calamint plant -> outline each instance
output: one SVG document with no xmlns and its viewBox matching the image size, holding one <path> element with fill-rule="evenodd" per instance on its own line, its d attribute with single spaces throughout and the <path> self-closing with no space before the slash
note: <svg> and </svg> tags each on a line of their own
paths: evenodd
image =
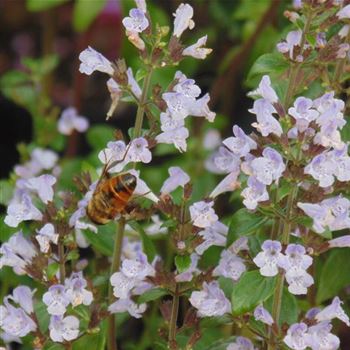
<svg viewBox="0 0 350 350">
<path fill-rule="evenodd" d="M 48 142 L 29 146 L 24 161 L 15 167 L 8 184 L 11 188 L 4 222 L 11 230 L 0 249 L 0 265 L 6 271 L 12 270 L 20 283 L 4 297 L 0 314 L 1 338 L 6 349 L 14 342 L 23 344 L 23 349 L 204 349 L 251 350 L 257 349 L 332 350 L 341 349 L 340 336 L 350 331 L 349 313 L 350 191 L 349 123 L 346 117 L 349 111 L 350 3 L 333 0 L 314 0 L 294 1 L 294 8 L 284 13 L 290 22 L 290 30 L 276 46 L 275 52 L 260 56 L 248 73 L 256 88 L 248 94 L 253 100 L 249 112 L 254 115 L 253 132 L 248 135 L 237 125 L 232 125 L 232 135 L 222 140 L 217 138 L 200 171 L 213 173 L 224 177 L 205 193 L 198 192 L 198 176 L 182 162 L 184 153 L 197 154 L 191 142 L 195 123 L 213 123 L 218 116 L 209 108 L 210 96 L 180 70 L 182 60 L 206 58 L 211 52 L 205 35 L 193 42 L 182 35 L 195 27 L 193 8 L 188 4 L 181 3 L 174 14 L 173 27 L 160 26 L 143 0 L 135 0 L 135 6 L 122 21 L 127 38 L 139 55 L 138 67 L 131 68 L 124 59 L 110 60 L 90 46 L 80 53 L 80 73 L 88 75 L 103 72 L 111 99 L 110 108 L 105 111 L 108 124 L 121 100 L 137 105 L 133 126 L 125 136 L 119 131 L 102 147 L 95 149 L 82 171 L 73 174 Z M 89 121 L 70 106 L 61 113 L 56 125 L 58 137 L 89 131 Z M 173 154 L 165 181 L 157 175 L 157 156 Z M 176 74 L 164 86 L 154 80 L 154 75 L 176 66 Z M 227 202 L 222 217 L 219 204 L 225 200 L 227 192 L 238 207 Z M 69 187 L 63 185 L 68 175 Z"/>
</svg>

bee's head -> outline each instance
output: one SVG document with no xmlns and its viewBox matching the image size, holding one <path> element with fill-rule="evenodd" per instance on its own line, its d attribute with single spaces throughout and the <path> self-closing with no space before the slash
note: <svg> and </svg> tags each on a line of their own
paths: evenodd
<svg viewBox="0 0 350 350">
<path fill-rule="evenodd" d="M 126 173 L 122 175 L 122 179 L 123 183 L 129 190 L 130 191 L 134 191 L 136 187 L 137 183 L 137 177 L 129 173 Z"/>
</svg>

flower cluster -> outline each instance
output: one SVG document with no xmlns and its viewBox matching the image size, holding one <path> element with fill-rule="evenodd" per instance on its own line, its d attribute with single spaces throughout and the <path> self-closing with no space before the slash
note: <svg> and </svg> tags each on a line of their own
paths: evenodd
<svg viewBox="0 0 350 350">
<path fill-rule="evenodd" d="M 147 256 L 143 253 L 140 244 L 131 244 L 126 241 L 123 246 L 124 258 L 121 265 L 120 271 L 114 273 L 110 278 L 110 282 L 113 287 L 113 293 L 117 300 L 108 307 L 109 312 L 114 313 L 119 313 L 127 311 L 132 316 L 136 318 L 142 317 L 142 313 L 146 310 L 146 303 L 138 304 L 132 300 L 132 295 L 139 295 L 152 288 L 154 286 L 146 278 L 155 275 L 155 271 L 152 265 L 148 263 Z"/>
<path fill-rule="evenodd" d="M 347 326 L 350 326 L 349 318 L 345 313 L 341 306 L 342 303 L 338 297 L 334 297 L 332 304 L 328 306 L 321 311 L 318 309 L 311 309 L 306 315 L 307 320 L 316 320 L 316 324 L 308 327 L 306 323 L 303 322 L 294 324 L 290 326 L 283 341 L 293 350 L 303 350 L 309 347 L 313 350 L 324 349 L 338 349 L 340 342 L 339 337 L 329 332 L 333 329 L 330 321 L 335 318 L 342 320 Z"/>
<path fill-rule="evenodd" d="M 263 251 L 259 253 L 253 260 L 254 262 L 259 268 L 261 275 L 270 277 L 278 274 L 278 267 L 282 268 L 285 272 L 286 280 L 288 284 L 288 289 L 290 293 L 298 295 L 307 293 L 307 288 L 311 286 L 314 282 L 313 277 L 305 271 L 312 265 L 312 258 L 306 254 L 305 248 L 299 244 L 289 244 L 285 251 L 285 255 L 281 253 L 282 249 L 281 243 L 278 241 L 267 240 L 262 245 Z"/>
<path fill-rule="evenodd" d="M 47 292 L 43 296 L 43 302 L 47 307 L 47 311 L 51 316 L 49 328 L 50 330 L 50 336 L 53 341 L 58 342 L 69 341 L 77 338 L 79 331 L 79 320 L 74 316 L 64 316 L 69 305 L 75 307 L 82 304 L 85 305 L 90 305 L 93 300 L 92 292 L 86 289 L 87 283 L 83 277 L 82 272 L 71 273 L 71 277 L 65 280 L 65 285 L 57 284 L 50 286 Z"/>
</svg>

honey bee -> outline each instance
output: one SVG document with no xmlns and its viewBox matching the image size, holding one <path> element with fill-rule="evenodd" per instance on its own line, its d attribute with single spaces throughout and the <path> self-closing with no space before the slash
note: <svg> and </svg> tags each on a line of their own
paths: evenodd
<svg viewBox="0 0 350 350">
<path fill-rule="evenodd" d="M 88 204 L 87 210 L 87 214 L 91 221 L 97 224 L 103 225 L 114 219 L 119 214 L 123 213 L 136 187 L 137 182 L 137 178 L 133 175 L 129 173 L 125 173 L 110 177 L 107 172 L 107 168 L 106 166 L 98 182 L 91 199 Z"/>
</svg>

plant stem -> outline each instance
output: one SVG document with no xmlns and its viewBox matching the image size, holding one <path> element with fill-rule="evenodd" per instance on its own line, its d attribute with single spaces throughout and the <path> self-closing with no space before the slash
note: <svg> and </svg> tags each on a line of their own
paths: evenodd
<svg viewBox="0 0 350 350">
<path fill-rule="evenodd" d="M 177 322 L 179 306 L 179 301 L 178 286 L 176 283 L 175 293 L 174 293 L 172 306 L 170 322 L 169 327 L 169 334 L 168 339 L 170 348 L 172 348 L 172 343 L 176 341 L 176 336 Z"/>
<path fill-rule="evenodd" d="M 64 250 L 64 246 L 60 236 L 60 238 L 58 244 L 58 248 L 59 264 L 60 280 L 60 284 L 64 284 L 65 280 L 65 263 Z"/>
<path fill-rule="evenodd" d="M 145 110 L 145 105 L 147 98 L 150 85 L 153 69 L 154 68 L 150 67 L 148 73 L 145 78 L 144 80 L 142 94 L 139 102 L 139 106 L 137 111 L 134 130 L 134 138 L 136 138 L 140 137 L 142 129 L 144 112 Z"/>
<path fill-rule="evenodd" d="M 289 195 L 287 200 L 286 217 L 284 221 L 282 237 L 282 244 L 287 245 L 289 242 L 290 233 L 291 229 L 291 218 L 293 215 L 293 210 L 294 202 L 297 196 L 298 189 L 297 185 L 294 185 Z M 276 287 L 272 308 L 272 316 L 276 324 L 278 330 L 278 325 L 282 303 L 283 290 L 285 277 L 284 273 L 279 273 L 277 278 Z M 268 350 L 277 350 L 277 345 L 275 339 L 276 333 L 275 335 L 271 326 L 269 333 L 269 337 Z"/>
<path fill-rule="evenodd" d="M 122 250 L 122 244 L 124 235 L 125 225 L 125 219 L 122 215 L 118 223 L 118 229 L 116 233 L 114 244 L 113 255 L 112 263 L 110 271 L 110 276 L 115 272 L 119 270 Z M 108 318 L 108 350 L 117 350 L 116 336 L 115 319 L 115 315 L 111 314 Z M 108 296 L 108 300 L 110 306 L 114 300 L 113 289 L 110 283 L 109 282 Z"/>
</svg>

